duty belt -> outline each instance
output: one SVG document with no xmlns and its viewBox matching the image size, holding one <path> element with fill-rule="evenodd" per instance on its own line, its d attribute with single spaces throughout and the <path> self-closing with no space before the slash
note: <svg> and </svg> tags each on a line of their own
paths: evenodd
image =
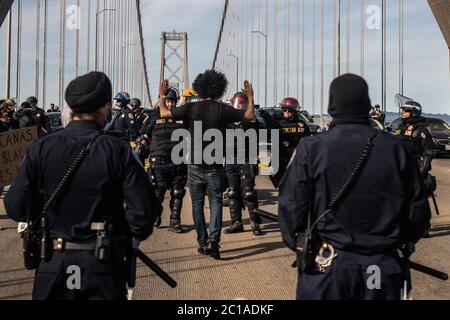
<svg viewBox="0 0 450 320">
<path fill-rule="evenodd" d="M 172 161 L 161 158 L 155 157 L 150 157 L 150 163 L 153 165 L 162 165 L 173 164 L 173 162 Z"/>
<path fill-rule="evenodd" d="M 96 243 L 95 242 L 85 243 L 77 243 L 65 241 L 64 239 L 60 238 L 56 239 L 53 239 L 53 249 L 59 252 L 62 252 L 68 250 L 92 251 L 95 251 L 95 247 Z"/>
</svg>

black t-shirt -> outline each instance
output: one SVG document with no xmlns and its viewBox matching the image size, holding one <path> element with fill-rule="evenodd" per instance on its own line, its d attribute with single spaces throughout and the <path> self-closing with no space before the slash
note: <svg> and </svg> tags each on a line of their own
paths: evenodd
<svg viewBox="0 0 450 320">
<path fill-rule="evenodd" d="M 221 132 L 223 139 L 223 148 L 225 148 L 226 129 L 229 124 L 239 122 L 244 119 L 244 111 L 235 109 L 232 107 L 223 103 L 209 100 L 205 100 L 199 102 L 186 104 L 186 105 L 171 110 L 172 118 L 175 120 L 184 120 L 188 127 L 190 134 L 191 147 L 190 147 L 191 163 L 197 164 L 205 164 L 202 157 L 201 163 L 199 161 L 199 155 L 192 157 L 197 150 L 203 152 L 207 146 L 211 144 L 211 141 L 203 141 L 203 134 L 210 129 L 216 129 Z M 201 150 L 198 145 L 202 141 Z M 197 132 L 194 131 L 197 126 Z M 194 147 L 197 143 L 197 148 Z"/>
</svg>

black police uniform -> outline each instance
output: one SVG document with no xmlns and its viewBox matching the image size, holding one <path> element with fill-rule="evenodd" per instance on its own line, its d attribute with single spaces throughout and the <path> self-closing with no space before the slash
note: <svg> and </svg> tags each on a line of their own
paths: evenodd
<svg viewBox="0 0 450 320">
<path fill-rule="evenodd" d="M 43 202 L 47 200 L 54 191 L 73 159 L 88 142 L 92 140 L 90 151 L 82 162 L 64 191 L 49 209 L 48 216 L 51 238 L 63 245 L 60 251 L 54 248 L 50 261 L 41 261 L 37 270 L 33 290 L 33 299 L 126 299 L 126 272 L 123 258 L 118 262 L 109 261 L 101 262 L 95 257 L 92 246 L 96 238 L 96 231 L 91 231 L 91 223 L 109 221 L 113 226 L 113 238 L 133 237 L 143 241 L 151 234 L 153 225 L 161 206 L 143 169 L 132 153 L 129 145 L 117 137 L 101 133 L 96 123 L 91 121 L 72 121 L 66 129 L 47 136 L 35 143 L 29 150 L 16 179 L 11 185 L 5 199 L 5 206 L 8 216 L 19 223 L 27 221 L 27 208 L 31 208 L 29 215 L 33 218 L 40 214 Z M 68 268 L 75 265 L 81 269 L 81 288 L 74 290 L 67 289 Z M 63 249 L 69 244 L 84 244 L 92 249 L 76 250 Z M 29 195 L 33 196 L 33 203 L 28 203 Z"/>
<path fill-rule="evenodd" d="M 280 161 L 279 170 L 271 179 L 276 187 L 279 184 L 295 149 L 300 140 L 303 138 L 311 135 L 308 125 L 295 114 L 291 118 L 287 119 L 283 118 L 279 120 L 276 120 L 267 113 L 263 112 L 262 115 L 269 129 L 280 129 L 280 142 L 279 146 L 280 150 Z"/>
<path fill-rule="evenodd" d="M 134 120 L 134 116 L 129 106 L 128 105 L 126 106 L 122 107 L 118 113 L 116 115 L 110 129 L 111 131 L 115 131 L 121 134 L 123 139 L 127 141 L 133 141 L 132 138 L 132 121 Z"/>
<path fill-rule="evenodd" d="M 426 119 L 423 117 L 414 116 L 407 119 L 403 119 L 402 123 L 398 128 L 394 134 L 398 137 L 402 139 L 409 149 L 414 158 L 418 163 L 422 177 L 425 178 L 431 170 L 431 165 L 434 154 L 434 146 L 431 134 L 426 124 Z"/>
<path fill-rule="evenodd" d="M 186 127 L 183 121 L 178 121 L 168 118 L 161 118 L 158 110 L 153 118 L 151 118 L 147 127 L 145 135 L 150 141 L 149 149 L 150 157 L 151 169 L 158 198 L 163 202 L 167 190 L 170 190 L 171 197 L 170 204 L 171 213 L 170 218 L 170 226 L 171 230 L 176 230 L 180 231 L 182 205 L 185 194 L 185 187 L 187 180 L 187 166 L 184 164 L 175 165 L 172 161 L 171 157 L 172 149 L 179 143 L 176 141 L 172 141 L 172 133 L 178 129 L 185 129 Z M 160 222 L 158 220 L 157 226 Z"/>
<path fill-rule="evenodd" d="M 299 274 L 297 293 L 297 299 L 399 299 L 403 281 L 403 270 L 397 259 L 396 250 L 402 243 L 415 242 L 421 237 L 426 229 L 430 214 L 427 200 L 417 165 L 402 142 L 388 133 L 380 132 L 373 141 L 374 146 L 369 159 L 354 186 L 343 199 L 335 211 L 323 218 L 317 225 L 317 233 L 323 241 L 334 247 L 337 255 L 334 261 L 321 273 L 317 267 L 313 272 Z M 312 214 L 311 223 L 327 210 L 327 206 L 341 188 L 357 162 L 368 140 L 376 132 L 369 125 L 348 123 L 332 126 L 328 133 L 302 139 L 296 149 L 296 153 L 280 186 L 279 207 L 280 225 L 283 239 L 287 246 L 295 251 L 297 247 L 297 235 L 306 229 L 310 205 Z M 380 289 L 370 289 L 366 284 L 372 273 L 368 267 L 376 265 L 381 269 Z"/>
<path fill-rule="evenodd" d="M 232 221 L 232 226 L 224 231 L 227 233 L 233 233 L 243 231 L 242 216 L 242 210 L 244 206 L 248 209 L 253 231 L 255 235 L 261 235 L 262 233 L 259 226 L 261 219 L 255 211 L 258 207 L 258 201 L 257 192 L 255 186 L 255 180 L 257 168 L 255 164 L 251 164 L 252 162 L 256 163 L 256 159 L 250 159 L 249 149 L 250 140 L 246 139 L 245 143 L 240 145 L 234 141 L 234 159 L 233 163 L 226 163 L 225 170 L 227 181 L 227 192 L 228 204 Z M 249 130 L 255 130 L 257 135 L 259 126 L 258 122 L 251 122 L 243 121 L 238 123 L 233 123 L 228 126 L 228 129 L 239 130 L 243 130 L 244 133 Z M 245 155 L 244 163 L 237 163 L 239 153 Z M 233 141 L 227 141 L 228 144 Z"/>
<path fill-rule="evenodd" d="M 151 119 L 150 115 L 145 112 L 143 108 L 138 108 L 138 110 L 134 111 L 131 112 L 133 116 L 130 120 L 130 137 L 131 141 L 136 141 L 138 138 L 146 128 L 148 125 Z"/>
<path fill-rule="evenodd" d="M 39 107 L 34 109 L 20 109 L 15 113 L 14 118 L 18 123 L 20 128 L 35 126 L 39 127 L 39 134 L 42 135 L 47 133 L 51 130 L 50 122 L 49 118 L 45 115 L 45 111 Z"/>
</svg>

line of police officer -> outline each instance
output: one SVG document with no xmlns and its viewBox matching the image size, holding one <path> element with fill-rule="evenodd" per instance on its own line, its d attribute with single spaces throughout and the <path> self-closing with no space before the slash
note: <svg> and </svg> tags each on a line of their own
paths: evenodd
<svg viewBox="0 0 450 320">
<path fill-rule="evenodd" d="M 119 258 L 98 263 L 88 252 L 98 250 L 95 240 L 96 230 L 91 223 L 95 221 L 103 222 L 103 232 L 119 235 L 131 235 L 141 241 L 149 236 L 153 225 L 160 226 L 161 204 L 168 189 L 171 193 L 170 231 L 183 232 L 180 216 L 186 181 L 185 165 L 174 165 L 171 160 L 171 152 L 175 142 L 171 141 L 172 131 L 186 127 L 184 123 L 162 118 L 157 113 L 152 116 L 145 113 L 138 99 L 131 99 L 127 93 L 121 92 L 115 97 L 116 105 L 121 108 L 116 117 L 112 118 L 110 102 L 111 84 L 105 74 L 94 72 L 73 80 L 66 91 L 66 99 L 73 112 L 73 120 L 68 129 L 45 138 L 32 147 L 5 199 L 5 206 L 9 216 L 17 221 L 24 222 L 36 217 L 37 213 L 30 217 L 27 207 L 30 194 L 38 194 L 42 198 L 34 201 L 35 208 L 53 196 L 51 191 L 58 187 L 59 178 L 70 165 L 66 155 L 76 156 L 81 146 L 92 150 L 87 155 L 86 164 L 80 166 L 81 174 L 73 178 L 73 187 L 68 186 L 66 194 L 59 202 L 50 205 L 49 223 L 53 253 L 47 260 L 43 260 L 38 267 L 33 296 L 38 299 L 61 298 L 92 298 L 123 299 L 125 295 L 124 265 L 116 263 L 122 259 L 123 251 L 111 255 Z M 245 204 L 249 211 L 252 228 L 254 235 L 261 235 L 260 219 L 255 212 L 257 205 L 257 196 L 255 188 L 255 167 L 248 162 L 241 166 L 233 165 L 226 166 L 229 189 L 230 211 L 233 224 L 226 232 L 231 233 L 243 231 L 242 210 Z M 308 127 L 296 114 L 300 105 L 296 99 L 286 97 L 280 105 L 283 112 L 283 119 L 275 119 L 266 113 L 261 113 L 268 127 L 280 129 L 281 165 L 287 166 L 299 142 L 309 135 Z M 415 160 L 422 160 L 422 178 L 431 168 L 430 137 L 421 120 L 418 105 L 406 104 L 402 107 L 404 111 L 404 126 L 397 134 L 406 140 Z M 292 221 L 296 221 L 297 212 L 289 206 L 296 202 L 305 200 L 298 197 L 297 182 L 304 178 L 294 167 L 282 182 L 280 193 L 280 213 L 282 217 L 292 216 Z M 334 125 L 349 124 L 351 129 L 356 125 L 368 123 L 367 103 L 364 99 L 357 117 L 342 119 L 332 107 L 340 108 L 339 101 L 330 102 L 330 112 L 335 116 Z M 81 265 L 84 273 L 83 284 L 89 284 L 81 290 L 71 291 L 65 287 L 67 275 L 64 268 L 73 264 Z M 148 179 L 142 179 L 143 171 L 132 155 L 130 144 L 138 140 L 143 152 L 139 154 L 144 160 L 149 155 L 155 189 L 148 183 Z M 283 237 L 290 248 L 296 248 L 292 238 L 301 230 L 291 223 L 287 224 L 282 222 Z M 172 88 L 165 93 L 167 109 L 175 108 L 179 97 L 177 91 Z M 246 96 L 239 92 L 232 99 L 235 108 L 245 108 Z M 126 143 L 111 136 L 98 133 L 103 128 L 119 131 Z M 231 127 L 245 129 L 257 128 L 257 123 L 238 123 Z M 362 98 L 368 99 L 367 86 L 358 79 L 351 79 L 361 86 Z M 40 112 L 36 105 L 37 101 L 30 101 L 36 113 Z M 289 193 L 293 193 L 292 202 L 285 203 Z M 115 225 L 113 230 L 104 230 L 108 223 Z M 111 278 L 97 277 L 102 273 L 112 274 Z M 299 296 L 308 297 L 306 285 L 304 292 L 299 292 Z M 294 158 L 303 161 L 306 154 Z M 87 216 L 80 216 L 78 212 L 85 212 Z M 124 220 L 128 222 L 129 230 L 125 227 Z M 311 164 L 301 162 L 299 167 Z M 416 240 L 417 234 L 413 234 L 412 241 Z M 80 251 L 87 255 L 76 255 Z M 328 289 L 322 288 L 317 294 Z M 123 199 L 127 205 L 124 210 Z M 348 107 L 353 110 L 357 105 Z M 422 230 L 417 226 L 416 232 Z"/>
<path fill-rule="evenodd" d="M 22 103 L 20 107 L 16 111 L 16 102 L 12 99 L 8 99 L 0 102 L 0 132 L 3 132 L 28 127 L 37 126 L 38 128 L 39 136 L 43 136 L 51 131 L 50 121 L 46 114 L 45 110 L 38 107 L 38 101 L 36 97 L 32 96 Z"/>
</svg>

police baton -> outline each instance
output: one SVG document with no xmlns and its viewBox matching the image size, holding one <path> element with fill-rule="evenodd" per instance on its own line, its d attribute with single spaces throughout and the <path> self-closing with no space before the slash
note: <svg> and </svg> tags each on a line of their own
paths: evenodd
<svg viewBox="0 0 450 320">
<path fill-rule="evenodd" d="M 271 213 L 264 210 L 262 210 L 258 208 L 259 209 L 255 209 L 255 213 L 256 213 L 262 217 L 268 220 L 275 222 L 279 222 L 279 219 L 277 215 Z"/>
<path fill-rule="evenodd" d="M 445 281 L 449 280 L 448 279 L 448 274 L 440 271 L 420 264 L 410 261 L 409 262 L 409 267 L 414 270 L 425 274 L 436 278 Z M 262 217 L 275 222 L 279 222 L 279 219 L 277 215 L 271 213 L 264 210 L 258 209 L 256 209 L 255 212 L 256 213 Z M 295 261 L 292 265 L 292 267 L 296 267 L 297 261 Z"/>
<path fill-rule="evenodd" d="M 137 257 L 138 258 L 147 266 L 153 271 L 165 282 L 172 288 L 174 288 L 177 286 L 177 282 L 172 278 L 154 262 L 139 249 L 134 249 Z"/>
<path fill-rule="evenodd" d="M 425 274 L 436 278 L 441 280 L 446 281 L 448 280 L 448 274 L 434 269 L 428 267 L 411 261 L 409 263 L 410 268 L 414 270 Z"/>
<path fill-rule="evenodd" d="M 432 192 L 431 195 L 432 199 L 435 209 L 437 215 L 440 215 L 439 209 L 437 203 L 434 192 Z"/>
</svg>

